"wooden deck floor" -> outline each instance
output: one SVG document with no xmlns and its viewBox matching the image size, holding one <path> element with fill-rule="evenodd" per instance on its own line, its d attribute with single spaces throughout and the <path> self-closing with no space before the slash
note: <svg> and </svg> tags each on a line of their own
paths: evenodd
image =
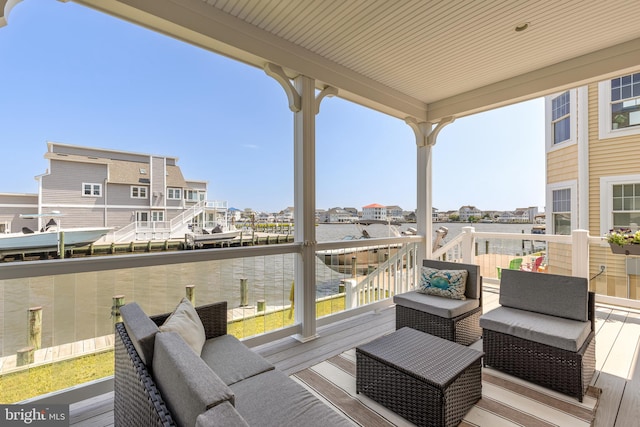
<svg viewBox="0 0 640 427">
<path fill-rule="evenodd" d="M 640 362 L 638 358 L 640 351 L 640 312 L 598 304 L 596 308 L 597 313 L 596 360 L 596 373 L 591 383 L 603 390 L 595 423 L 596 427 L 625 427 L 639 424 L 640 416 Z M 393 307 L 376 313 L 370 313 L 342 322 L 322 328 L 317 339 L 305 343 L 289 338 L 254 348 L 259 353 L 275 364 L 277 368 L 289 374 L 311 366 L 321 361 L 395 329 L 395 310 Z M 113 392 L 72 405 L 70 409 L 71 425 L 78 426 L 113 426 Z M 492 309 L 498 305 L 498 290 L 485 285 L 484 300 L 485 311 Z"/>
</svg>

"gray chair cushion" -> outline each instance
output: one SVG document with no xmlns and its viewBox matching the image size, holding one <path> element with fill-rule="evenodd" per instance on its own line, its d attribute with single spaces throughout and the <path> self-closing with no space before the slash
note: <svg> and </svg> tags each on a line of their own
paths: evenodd
<svg viewBox="0 0 640 427">
<path fill-rule="evenodd" d="M 479 307 L 480 303 L 478 299 L 473 299 L 459 300 L 436 296 L 423 294 L 416 291 L 412 291 L 406 293 L 395 295 L 393 299 L 395 303 L 404 307 L 410 308 L 431 314 L 437 316 L 445 318 L 453 318 L 468 312 Z"/>
<path fill-rule="evenodd" d="M 229 427 L 250 427 L 246 422 L 229 402 L 224 402 L 216 406 L 199 415 L 196 420 L 196 427 L 210 427 L 214 426 Z"/>
<path fill-rule="evenodd" d="M 177 421 L 179 425 L 194 426 L 199 415 L 211 408 L 225 401 L 234 402 L 233 392 L 222 381 L 192 350 L 176 332 L 161 332 L 156 335 L 153 361 L 154 379 L 169 409 Z"/>
<path fill-rule="evenodd" d="M 120 312 L 122 317 L 125 328 L 136 350 L 144 364 L 150 367 L 153 357 L 155 336 L 159 329 L 157 325 L 148 317 L 137 303 L 133 302 L 125 305 L 120 308 Z"/>
<path fill-rule="evenodd" d="M 230 385 L 263 372 L 274 369 L 274 366 L 261 356 L 254 352 L 232 335 L 224 335 L 206 341 L 200 356 L 204 361 L 218 376 L 225 384 Z"/>
<path fill-rule="evenodd" d="M 586 278 L 529 272 L 504 269 L 502 273 L 499 303 L 503 306 L 582 321 L 588 321 L 588 282 Z"/>
<path fill-rule="evenodd" d="M 578 351 L 585 342 L 591 331 L 591 323 L 573 320 L 507 307 L 499 307 L 486 313 L 480 317 L 480 324 L 481 328 L 490 330 L 514 336 L 531 341 L 574 352 Z"/>
<path fill-rule="evenodd" d="M 479 265 L 457 263 L 435 260 L 423 260 L 423 266 L 444 270 L 467 270 L 468 272 L 465 294 L 466 297 L 472 299 L 480 299 L 481 295 L 481 279 Z"/>
<path fill-rule="evenodd" d="M 300 427 L 353 426 L 353 424 L 341 415 L 318 399 L 303 387 L 280 371 L 272 370 L 250 378 L 232 385 L 231 388 L 236 396 L 236 409 L 249 425 L 265 427 Z"/>
</svg>

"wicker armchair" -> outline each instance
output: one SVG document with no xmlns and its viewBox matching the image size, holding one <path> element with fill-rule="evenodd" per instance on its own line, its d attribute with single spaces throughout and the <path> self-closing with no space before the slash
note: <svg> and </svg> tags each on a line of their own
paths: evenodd
<svg viewBox="0 0 640 427">
<path fill-rule="evenodd" d="M 483 315 L 480 322 L 483 328 L 483 349 L 485 353 L 483 364 L 526 380 L 577 398 L 581 402 L 595 371 L 595 292 L 589 292 L 587 280 L 583 278 L 518 271 L 504 270 L 499 297 L 501 306 Z"/>
<path fill-rule="evenodd" d="M 482 331 L 479 325 L 479 319 L 482 313 L 482 278 L 479 271 L 479 266 L 475 265 L 432 260 L 423 260 L 423 266 L 444 270 L 467 270 L 468 274 L 465 292 L 466 300 L 454 300 L 442 297 L 422 294 L 414 291 L 394 296 L 394 301 L 396 305 L 396 330 L 406 326 L 464 345 L 468 345 L 478 340 L 482 335 Z"/>
</svg>

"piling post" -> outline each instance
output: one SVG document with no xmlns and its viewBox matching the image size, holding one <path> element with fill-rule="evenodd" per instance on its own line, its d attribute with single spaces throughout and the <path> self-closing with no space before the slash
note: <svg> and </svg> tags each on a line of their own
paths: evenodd
<svg viewBox="0 0 640 427">
<path fill-rule="evenodd" d="M 42 308 L 43 307 L 39 306 L 29 308 L 29 335 L 28 339 L 29 345 L 35 349 L 40 349 L 41 347 L 42 318 Z"/>
<path fill-rule="evenodd" d="M 117 323 L 122 322 L 122 318 L 121 316 L 120 309 L 124 304 L 125 295 L 116 295 L 112 297 L 112 300 L 111 315 L 114 321 L 114 325 Z"/>
<path fill-rule="evenodd" d="M 356 278 L 357 274 L 357 258 L 356 256 L 352 256 L 351 261 L 351 276 L 354 278 Z"/>
<path fill-rule="evenodd" d="M 257 300 L 257 310 L 258 312 L 262 312 L 265 311 L 265 300 L 263 299 L 259 299 L 261 300 Z"/>
<path fill-rule="evenodd" d="M 64 259 L 65 257 L 65 248 L 64 237 L 64 233 L 65 232 L 61 231 L 59 233 L 59 246 L 58 251 L 59 249 L 59 255 L 60 259 Z"/>
<path fill-rule="evenodd" d="M 485 240 L 485 254 L 489 254 L 489 240 L 487 240 L 489 239 Z"/>
<path fill-rule="evenodd" d="M 17 358 L 16 362 L 17 366 L 23 366 L 34 362 L 34 352 L 35 350 L 33 346 L 30 346 L 19 349 L 17 352 Z"/>
<path fill-rule="evenodd" d="M 188 298 L 189 300 L 194 307 L 195 305 L 195 285 L 186 285 L 185 288 L 187 300 Z"/>
<path fill-rule="evenodd" d="M 240 281 L 240 307 L 243 307 L 248 306 L 248 288 L 247 279 L 245 278 L 241 278 Z"/>
</svg>

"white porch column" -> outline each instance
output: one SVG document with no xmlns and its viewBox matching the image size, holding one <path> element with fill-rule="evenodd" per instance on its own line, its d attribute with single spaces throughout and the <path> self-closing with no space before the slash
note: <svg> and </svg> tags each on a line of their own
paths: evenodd
<svg viewBox="0 0 640 427">
<path fill-rule="evenodd" d="M 326 87 L 315 97 L 315 80 L 306 76 L 300 75 L 293 80 L 293 85 L 280 66 L 269 63 L 264 68 L 266 73 L 280 83 L 287 95 L 290 109 L 295 113 L 294 120 L 294 217 L 295 223 L 294 242 L 301 244 L 300 254 L 296 255 L 294 278 L 294 304 L 295 322 L 302 327 L 301 333 L 295 337 L 301 341 L 312 340 L 316 335 L 316 252 L 315 203 L 316 196 L 315 169 L 315 115 L 319 113 L 320 103 L 324 97 L 338 95 L 338 89 L 331 87 Z"/>
<path fill-rule="evenodd" d="M 455 117 L 448 117 L 444 119 L 435 126 L 428 122 L 418 122 L 413 118 L 409 117 L 404 120 L 413 130 L 416 138 L 417 152 L 417 210 L 416 214 L 417 226 L 417 233 L 425 238 L 422 244 L 418 245 L 417 258 L 419 266 L 422 264 L 420 260 L 430 258 L 432 254 L 433 225 L 432 216 L 433 207 L 432 192 L 432 167 L 431 160 L 432 148 L 436 142 L 437 135 L 444 126 L 454 121 Z"/>
<path fill-rule="evenodd" d="M 301 110 L 295 113 L 294 124 L 294 216 L 295 220 L 294 241 L 302 244 L 301 255 L 296 257 L 295 274 L 295 321 L 302 324 L 302 330 L 298 339 L 304 341 L 314 338 L 316 334 L 316 312 L 315 299 L 316 277 L 315 254 L 316 247 L 315 210 L 315 95 L 314 80 L 305 76 L 297 76 L 294 81 L 295 87 L 301 98 Z"/>
<path fill-rule="evenodd" d="M 589 252 L 589 239 L 588 241 L 589 234 L 588 230 L 583 230 L 577 229 L 572 231 L 572 275 L 579 277 L 589 278 L 589 265 L 590 261 Z"/>
</svg>

